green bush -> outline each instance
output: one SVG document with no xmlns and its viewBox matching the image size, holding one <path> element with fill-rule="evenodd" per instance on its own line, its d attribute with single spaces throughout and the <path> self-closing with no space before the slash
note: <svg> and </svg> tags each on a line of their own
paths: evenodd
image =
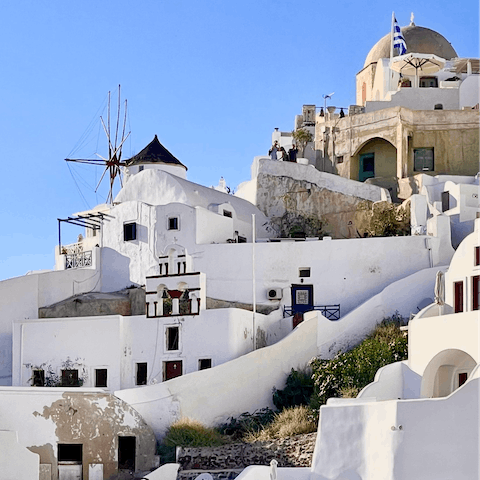
<svg viewBox="0 0 480 480">
<path fill-rule="evenodd" d="M 212 428 L 206 427 L 197 421 L 186 418 L 177 421 L 170 426 L 163 441 L 163 445 L 167 447 L 174 447 L 178 446 L 185 447 L 199 447 L 218 446 L 226 443 L 226 441 L 219 432 Z"/>
<path fill-rule="evenodd" d="M 283 409 L 299 405 L 308 405 L 314 389 L 314 382 L 312 378 L 311 372 L 299 370 L 299 371 L 292 369 L 286 381 L 285 389 L 279 390 L 274 387 L 273 392 L 273 402 L 276 408 L 281 411 Z"/>
<path fill-rule="evenodd" d="M 318 420 L 315 415 L 309 407 L 302 405 L 284 409 L 282 412 L 275 414 L 273 421 L 268 426 L 257 432 L 251 432 L 244 437 L 244 440 L 249 442 L 258 441 L 264 441 L 272 439 L 281 439 L 296 435 L 311 433 L 317 431 Z"/>
<path fill-rule="evenodd" d="M 312 408 L 316 408 L 325 403 L 329 397 L 355 396 L 367 385 L 373 381 L 377 370 L 388 364 L 404 360 L 407 358 L 408 349 L 407 338 L 399 328 L 402 321 L 401 317 L 397 314 L 390 318 L 378 325 L 374 332 L 358 346 L 345 353 L 339 352 L 332 360 L 316 359 L 312 360 L 311 364 L 315 386 L 315 394 L 312 398 L 311 404 Z"/>
</svg>

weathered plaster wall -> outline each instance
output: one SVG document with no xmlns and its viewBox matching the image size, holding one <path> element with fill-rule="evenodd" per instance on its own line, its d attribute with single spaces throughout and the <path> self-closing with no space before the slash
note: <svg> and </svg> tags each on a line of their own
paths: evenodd
<svg viewBox="0 0 480 480">
<path fill-rule="evenodd" d="M 156 463 L 155 451 L 156 441 L 152 431 L 135 410 L 114 396 L 92 389 L 24 388 L 0 387 L 0 423 L 4 429 L 17 430 L 19 444 L 40 455 L 40 464 L 52 464 L 52 480 L 57 480 L 57 444 L 62 443 L 83 443 L 83 480 L 88 480 L 88 464 L 104 464 L 104 479 L 117 473 L 118 451 L 118 436 L 136 436 L 136 465 L 138 470 L 146 470 L 154 467 Z"/>
</svg>

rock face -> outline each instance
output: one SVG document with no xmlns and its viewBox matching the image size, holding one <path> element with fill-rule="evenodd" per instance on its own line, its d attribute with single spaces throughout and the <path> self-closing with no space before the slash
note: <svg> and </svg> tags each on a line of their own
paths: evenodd
<svg viewBox="0 0 480 480">
<path fill-rule="evenodd" d="M 225 445 L 220 447 L 190 448 L 180 448 L 177 454 L 177 461 L 182 466 L 178 478 L 182 478 L 182 471 L 195 470 L 211 471 L 220 470 L 231 470 L 242 469 L 250 465 L 269 465 L 271 460 L 275 459 L 280 467 L 307 467 L 311 466 L 313 454 L 317 433 L 301 435 L 265 442 L 246 443 Z"/>
<path fill-rule="evenodd" d="M 38 314 L 39 318 L 53 318 L 94 316 L 107 315 L 121 315 L 125 316 L 136 315 L 143 315 L 145 312 L 145 292 L 144 288 L 132 288 L 123 290 L 119 292 L 107 293 L 99 293 L 99 292 L 76 295 L 56 304 L 39 308 Z"/>
</svg>

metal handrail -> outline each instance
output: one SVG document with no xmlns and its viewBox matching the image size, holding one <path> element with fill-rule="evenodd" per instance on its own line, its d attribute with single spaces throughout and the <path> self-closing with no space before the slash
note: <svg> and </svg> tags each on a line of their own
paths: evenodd
<svg viewBox="0 0 480 480">
<path fill-rule="evenodd" d="M 332 305 L 319 305 L 313 306 L 309 311 L 319 311 L 328 319 L 334 321 L 340 319 L 340 304 L 334 304 Z M 283 306 L 283 317 L 295 315 L 293 314 L 297 313 L 302 313 L 298 310 L 296 310 L 291 306 Z"/>
</svg>

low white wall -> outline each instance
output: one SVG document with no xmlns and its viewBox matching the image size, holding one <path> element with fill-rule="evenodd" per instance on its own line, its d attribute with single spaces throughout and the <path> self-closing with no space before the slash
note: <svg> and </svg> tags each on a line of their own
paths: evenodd
<svg viewBox="0 0 480 480">
<path fill-rule="evenodd" d="M 468 381 L 465 385 L 446 398 L 376 402 L 358 402 L 348 405 L 334 404 L 321 407 L 318 435 L 312 465 L 312 480 L 360 479 L 365 480 L 407 480 L 423 478 L 446 480 L 451 479 L 470 479 L 479 478 L 478 448 L 479 402 L 480 381 L 478 377 Z"/>
</svg>

